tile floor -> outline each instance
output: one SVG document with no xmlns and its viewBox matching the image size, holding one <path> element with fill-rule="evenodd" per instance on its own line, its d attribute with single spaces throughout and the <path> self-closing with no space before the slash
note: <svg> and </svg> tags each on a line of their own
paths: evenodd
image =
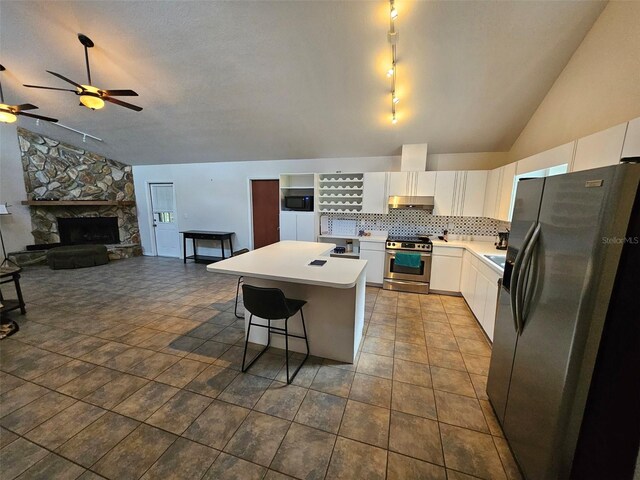
<svg viewBox="0 0 640 480">
<path fill-rule="evenodd" d="M 136 258 L 89 269 L 54 271 L 42 266 L 24 269 L 22 283 L 28 311 L 27 316 L 13 316 L 20 322 L 21 332 L 0 342 L 0 479 L 8 479 L 239 479 L 406 479 L 520 478 L 484 393 L 491 350 L 462 298 L 397 293 L 367 288 L 366 333 L 357 364 L 347 365 L 311 357 L 289 387 L 285 382 L 283 351 L 265 354 L 246 375 L 240 372 L 244 323 L 232 315 L 236 277 L 208 274 L 203 265 L 186 264 L 174 259 Z"/>
</svg>

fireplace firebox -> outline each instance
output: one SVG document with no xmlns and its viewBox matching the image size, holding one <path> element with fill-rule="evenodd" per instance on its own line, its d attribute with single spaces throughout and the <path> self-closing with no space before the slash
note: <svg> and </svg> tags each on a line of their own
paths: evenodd
<svg viewBox="0 0 640 480">
<path fill-rule="evenodd" d="M 57 218 L 58 228 L 61 245 L 95 244 L 116 244 L 120 243 L 118 224 L 118 217 L 74 217 L 72 218 Z"/>
</svg>

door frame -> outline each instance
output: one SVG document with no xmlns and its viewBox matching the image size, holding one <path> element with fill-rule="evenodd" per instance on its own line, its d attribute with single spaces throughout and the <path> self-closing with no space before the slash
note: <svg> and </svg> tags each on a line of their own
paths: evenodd
<svg viewBox="0 0 640 480">
<path fill-rule="evenodd" d="M 153 226 L 153 204 L 151 194 L 151 184 L 172 184 L 174 191 L 173 200 L 173 204 L 178 232 L 180 231 L 178 211 L 177 210 L 177 203 L 176 186 L 174 180 L 160 180 L 156 181 L 146 180 L 146 192 L 145 192 L 148 208 L 147 223 L 150 231 L 152 256 L 158 256 L 157 249 L 155 230 Z M 179 251 L 183 254 L 177 258 L 183 258 L 186 252 L 182 252 L 182 246 L 179 233 L 178 234 Z"/>
<path fill-rule="evenodd" d="M 254 249 L 253 224 L 253 208 L 252 185 L 252 180 L 275 180 L 279 182 L 279 175 L 274 178 L 274 175 L 265 175 L 261 176 L 248 176 L 247 179 L 248 205 L 248 213 L 249 235 L 248 243 L 249 247 L 249 251 Z M 279 214 L 280 212 L 280 206 L 279 208 Z M 280 186 L 279 189 L 280 194 Z"/>
</svg>

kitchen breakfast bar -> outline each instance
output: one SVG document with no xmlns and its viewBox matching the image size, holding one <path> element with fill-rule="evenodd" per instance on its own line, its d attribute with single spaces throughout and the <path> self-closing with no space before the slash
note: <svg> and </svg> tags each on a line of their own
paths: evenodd
<svg viewBox="0 0 640 480">
<path fill-rule="evenodd" d="M 327 243 L 283 241 L 244 254 L 208 265 L 207 271 L 243 276 L 245 284 L 261 287 L 280 288 L 287 298 L 304 300 L 308 303 L 303 307 L 309 345 L 311 355 L 348 363 L 354 362 L 362 337 L 364 321 L 365 299 L 365 260 L 332 258 L 328 255 L 335 245 Z M 248 341 L 263 345 L 267 345 L 267 329 L 253 327 Z M 304 341 L 293 337 L 289 342 L 289 350 L 306 353 Z M 298 315 L 289 320 L 290 333 L 302 334 L 302 326 Z M 272 335 L 271 346 L 284 348 L 284 339 L 279 335 Z M 267 325 L 267 321 L 253 316 L 253 322 Z M 309 265 L 315 260 L 327 261 L 321 266 Z M 245 333 L 248 324 L 249 314 L 245 312 Z"/>
</svg>

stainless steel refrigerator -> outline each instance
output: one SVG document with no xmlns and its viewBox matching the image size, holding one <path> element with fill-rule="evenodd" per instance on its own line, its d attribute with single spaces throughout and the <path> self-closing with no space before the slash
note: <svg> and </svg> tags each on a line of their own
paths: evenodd
<svg viewBox="0 0 640 480">
<path fill-rule="evenodd" d="M 488 396 L 523 475 L 528 479 L 632 479 L 637 468 L 640 427 L 640 164 L 622 164 L 614 166 L 538 179 L 522 180 L 518 183 L 502 288 L 500 292 L 487 390 Z"/>
</svg>

